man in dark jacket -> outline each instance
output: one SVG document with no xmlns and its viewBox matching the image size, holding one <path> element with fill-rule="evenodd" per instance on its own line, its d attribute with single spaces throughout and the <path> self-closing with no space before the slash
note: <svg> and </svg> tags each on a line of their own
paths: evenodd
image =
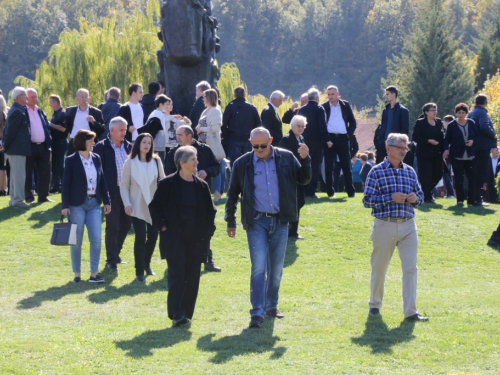
<svg viewBox="0 0 500 375">
<path fill-rule="evenodd" d="M 306 185 L 311 177 L 311 162 L 308 147 L 303 142 L 299 147 L 300 161 L 298 161 L 290 151 L 273 147 L 269 131 L 262 126 L 251 131 L 250 141 L 254 151 L 247 153 L 234 162 L 229 190 L 227 196 L 225 219 L 227 223 L 227 233 L 232 239 L 236 234 L 236 212 L 239 195 L 241 195 L 241 218 L 243 227 L 247 232 L 247 236 L 252 264 L 250 296 L 252 306 L 250 328 L 260 328 L 265 315 L 276 318 L 284 318 L 283 314 L 277 309 L 279 288 L 281 280 L 288 236 L 288 223 L 298 221 L 297 194 L 297 184 Z"/>
<path fill-rule="evenodd" d="M 321 164 L 323 158 L 324 146 L 331 147 L 332 144 L 330 140 L 326 125 L 326 115 L 325 110 L 319 103 L 319 91 L 314 88 L 308 89 L 308 104 L 302 107 L 298 110 L 298 114 L 307 118 L 307 125 L 303 134 L 304 140 L 310 151 L 312 173 L 312 177 L 306 189 L 305 193 L 306 197 L 317 198 L 316 193 Z"/>
<path fill-rule="evenodd" d="M 483 200 L 483 193 L 487 183 L 488 175 L 488 167 L 490 163 L 490 150 L 497 147 L 498 138 L 492 122 L 486 109 L 488 102 L 487 96 L 483 94 L 478 94 L 475 99 L 475 108 L 469 113 L 468 118 L 474 121 L 479 132 L 479 138 L 474 142 L 477 173 L 476 198 L 476 205 L 487 205 Z"/>
<path fill-rule="evenodd" d="M 30 206 L 24 202 L 25 198 L 26 164 L 26 157 L 31 155 L 31 138 L 30 127 L 26 107 L 27 95 L 26 90 L 22 87 L 15 87 L 11 93 L 11 97 L 14 102 L 9 110 L 3 136 L 3 149 L 9 162 L 11 170 L 9 185 L 9 196 L 10 194 L 9 206 L 14 207 L 26 208 Z"/>
<path fill-rule="evenodd" d="M 344 176 L 345 185 L 345 189 L 349 197 L 354 197 L 355 191 L 352 180 L 351 159 L 351 142 L 354 143 L 355 139 L 354 133 L 357 125 L 351 108 L 349 102 L 340 99 L 340 93 L 336 86 L 331 85 L 327 87 L 328 101 L 322 104 L 327 117 L 327 129 L 331 145 L 328 143 L 324 145 L 325 161 L 325 181 L 327 193 L 329 197 L 333 197 L 335 193 L 332 176 L 334 163 L 337 163 L 337 158 Z"/>
<path fill-rule="evenodd" d="M 127 131 L 127 121 L 121 117 L 115 117 L 110 122 L 110 132 L 108 138 L 97 143 L 93 151 L 100 156 L 105 179 L 109 194 L 111 203 L 111 211 L 106 217 L 105 240 L 107 259 L 107 268 L 113 271 L 117 271 L 117 264 L 121 263 L 125 263 L 120 256 L 124 241 L 129 231 L 131 224 L 131 219 L 125 212 L 124 206 L 121 197 L 119 188 L 121 181 L 123 166 L 133 145 L 124 138 Z"/>
<path fill-rule="evenodd" d="M 204 180 L 210 185 L 211 178 L 216 177 L 219 173 L 219 164 L 213 152 L 208 145 L 199 142 L 193 138 L 193 129 L 188 125 L 181 125 L 176 131 L 178 146 L 170 150 L 167 155 L 165 163 L 165 172 L 167 176 L 176 172 L 177 170 L 174 160 L 175 153 L 180 146 L 193 146 L 197 151 L 198 167 L 197 177 L 198 177 Z M 211 249 L 209 249 L 204 267 L 206 271 L 219 272 L 222 270 L 213 263 L 213 253 Z"/>
<path fill-rule="evenodd" d="M 308 95 L 307 93 L 303 93 L 300 98 L 300 103 L 296 102 L 294 102 L 290 108 L 284 113 L 282 119 L 282 123 L 289 124 L 290 124 L 293 117 L 297 114 L 299 109 L 304 106 L 308 104 Z"/>
<path fill-rule="evenodd" d="M 127 123 L 127 129 L 126 138 L 128 142 L 134 142 L 138 135 L 137 129 L 143 126 L 147 120 L 143 106 L 140 101 L 143 97 L 143 86 L 139 83 L 133 83 L 128 87 L 129 101 L 120 107 L 117 115 L 125 119 Z"/>
<path fill-rule="evenodd" d="M 105 131 L 100 135 L 100 140 L 106 139 L 109 133 L 109 124 L 112 118 L 116 117 L 121 105 L 119 102 L 121 93 L 120 89 L 116 87 L 111 87 L 107 92 L 106 101 L 98 106 L 98 109 L 101 110 L 105 124 Z"/>
<path fill-rule="evenodd" d="M 148 119 L 150 114 L 156 109 L 155 101 L 156 97 L 159 93 L 160 89 L 160 84 L 157 82 L 151 82 L 148 86 L 148 94 L 144 95 L 140 102 L 142 106 L 144 113 L 144 118 Z"/>
<path fill-rule="evenodd" d="M 191 121 L 191 125 L 194 133 L 194 139 L 198 139 L 196 128 L 202 113 L 205 109 L 204 101 L 203 96 L 203 92 L 211 88 L 210 84 L 206 81 L 200 81 L 196 86 L 196 99 L 191 109 L 188 117 Z"/>
<path fill-rule="evenodd" d="M 223 118 L 223 123 L 221 131 L 222 135 L 222 143 L 230 161 L 231 167 L 236 159 L 247 152 L 251 151 L 251 146 L 248 141 L 251 131 L 262 124 L 256 107 L 252 103 L 247 103 L 245 99 L 246 96 L 245 87 L 239 86 L 234 89 L 234 95 L 235 99 L 228 104 L 224 111 Z"/>
<path fill-rule="evenodd" d="M 382 162 L 387 155 L 385 143 L 389 133 L 397 133 L 409 135 L 409 110 L 398 102 L 398 90 L 396 86 L 388 86 L 385 90 L 385 99 L 387 104 L 383 110 L 381 123 L 375 133 L 373 142 L 377 151 L 376 156 L 376 164 Z"/>
<path fill-rule="evenodd" d="M 277 90 L 272 93 L 270 97 L 269 102 L 263 109 L 261 113 L 262 126 L 269 130 L 270 134 L 273 139 L 272 144 L 274 146 L 278 146 L 283 136 L 282 126 L 282 122 L 277 112 L 278 109 L 281 105 L 285 96 L 283 92 Z"/>
<path fill-rule="evenodd" d="M 49 105 L 54 112 L 49 124 L 52 140 L 52 168 L 51 187 L 50 194 L 61 193 L 63 175 L 64 173 L 64 161 L 68 146 L 68 132 L 66 128 L 65 117 L 65 110 L 61 105 L 61 98 L 57 95 L 49 95 Z"/>
</svg>

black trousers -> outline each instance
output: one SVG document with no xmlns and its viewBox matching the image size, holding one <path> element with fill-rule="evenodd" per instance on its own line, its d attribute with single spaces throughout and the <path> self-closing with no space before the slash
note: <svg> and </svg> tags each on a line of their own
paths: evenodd
<svg viewBox="0 0 500 375">
<path fill-rule="evenodd" d="M 298 228 L 300 217 L 300 210 L 305 204 L 305 186 L 301 185 L 297 185 L 297 194 L 298 216 L 298 220 L 295 222 L 289 222 L 288 229 L 288 236 L 297 236 L 298 234 Z"/>
<path fill-rule="evenodd" d="M 73 143 L 73 138 L 70 138 L 68 145 L 67 154 L 67 156 L 69 156 L 76 152 L 76 148 L 75 150 Z"/>
<path fill-rule="evenodd" d="M 131 219 L 125 212 L 122 200 L 120 194 L 118 193 L 111 197 L 111 211 L 106 217 L 105 240 L 107 259 L 107 263 L 115 265 L 121 262 L 120 253 L 122 249 L 124 241 L 128 233 L 131 226 Z"/>
<path fill-rule="evenodd" d="M 378 164 L 382 162 L 387 155 L 387 152 L 384 146 L 381 146 L 376 148 L 376 164 Z"/>
<path fill-rule="evenodd" d="M 451 161 L 455 179 L 454 186 L 456 192 L 456 196 L 457 202 L 464 202 L 464 175 L 466 175 L 468 180 L 468 198 L 467 200 L 470 205 L 475 203 L 475 194 L 477 174 L 476 171 L 476 163 L 475 159 L 469 160 L 461 160 L 453 159 Z"/>
<path fill-rule="evenodd" d="M 57 190 L 61 190 L 62 181 L 64 170 L 64 161 L 68 146 L 68 142 L 66 138 L 61 140 L 52 140 L 52 178 L 51 185 L 52 189 Z"/>
<path fill-rule="evenodd" d="M 428 201 L 433 198 L 432 191 L 441 179 L 443 175 L 443 160 L 441 154 L 437 154 L 429 157 L 417 156 L 418 176 L 424 195 L 424 201 Z"/>
<path fill-rule="evenodd" d="M 352 175 L 350 151 L 350 142 L 347 134 L 334 134 L 330 133 L 330 140 L 333 144 L 332 148 L 324 147 L 325 161 L 325 179 L 326 189 L 328 196 L 334 195 L 335 191 L 333 184 L 333 180 L 332 176 L 334 164 L 337 160 L 338 155 L 338 162 L 343 173 L 345 184 L 345 190 L 350 195 L 355 193 L 355 191 L 352 180 Z"/>
<path fill-rule="evenodd" d="M 192 320 L 196 303 L 199 287 L 201 268 L 200 262 L 196 258 L 190 254 L 194 244 L 187 242 L 181 245 L 183 248 L 178 252 L 178 256 L 174 259 L 167 258 L 168 272 L 168 296 L 167 301 L 168 315 L 170 319 L 184 316 Z"/>
<path fill-rule="evenodd" d="M 158 229 L 145 221 L 136 217 L 132 217 L 132 222 L 135 234 L 134 249 L 134 255 L 136 275 L 143 275 L 146 269 L 150 268 L 151 259 L 155 248 L 158 236 Z"/>
<path fill-rule="evenodd" d="M 308 143 L 307 145 L 309 148 L 309 154 L 311 158 L 312 177 L 309 183 L 306 187 L 306 191 L 305 192 L 306 196 L 311 196 L 315 195 L 317 188 L 318 184 L 318 180 L 320 173 L 321 165 L 323 157 L 323 143 L 311 143 L 313 144 Z"/>
<path fill-rule="evenodd" d="M 45 144 L 40 144 L 32 143 L 31 146 L 32 155 L 26 157 L 26 170 L 25 193 L 25 201 L 33 201 L 34 197 L 32 193 L 32 177 L 35 167 L 37 172 L 37 181 L 36 181 L 38 197 L 38 201 L 44 201 L 48 197 L 50 185 L 51 165 L 51 151 L 46 148 Z"/>
<path fill-rule="evenodd" d="M 490 149 L 476 149 L 475 153 L 476 167 L 477 175 L 476 179 L 475 192 L 475 198 L 476 202 L 481 202 L 483 199 L 483 194 L 484 192 L 483 187 L 486 182 L 487 184 L 488 176 L 488 168 L 491 168 Z M 469 186 L 471 185 L 469 182 Z"/>
</svg>

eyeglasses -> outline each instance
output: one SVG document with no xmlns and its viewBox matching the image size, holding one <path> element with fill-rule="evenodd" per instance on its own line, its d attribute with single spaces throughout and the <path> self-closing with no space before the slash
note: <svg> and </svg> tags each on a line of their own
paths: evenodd
<svg viewBox="0 0 500 375">
<path fill-rule="evenodd" d="M 409 148 L 400 146 L 392 145 L 388 145 L 391 147 L 393 147 L 399 149 L 401 151 L 408 152 L 409 150 Z"/>
<path fill-rule="evenodd" d="M 253 149 L 258 150 L 256 149 L 262 148 L 260 149 L 265 149 L 269 146 L 267 144 L 264 144 L 260 145 L 252 145 Z"/>
</svg>

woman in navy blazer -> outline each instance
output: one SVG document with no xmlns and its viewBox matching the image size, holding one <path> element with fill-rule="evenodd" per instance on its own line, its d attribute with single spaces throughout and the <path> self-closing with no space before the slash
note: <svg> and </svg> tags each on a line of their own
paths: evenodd
<svg viewBox="0 0 500 375">
<path fill-rule="evenodd" d="M 463 183 L 465 174 L 468 179 L 468 205 L 475 205 L 475 195 L 476 177 L 475 144 L 479 134 L 475 124 L 473 120 L 466 118 L 469 111 L 468 105 L 464 103 L 460 103 L 454 108 L 457 118 L 449 123 L 444 140 L 444 147 L 443 158 L 450 157 L 455 179 L 454 185 L 456 192 L 457 205 L 463 205 L 464 195 Z"/>
<path fill-rule="evenodd" d="M 110 200 L 99 156 L 91 152 L 93 148 L 96 133 L 85 130 L 79 130 L 74 137 L 73 142 L 76 152 L 66 158 L 62 189 L 62 209 L 61 214 L 65 216 L 69 215 L 70 222 L 77 225 L 77 244 L 70 246 L 71 256 L 75 282 L 81 282 L 81 251 L 84 228 L 86 224 L 90 243 L 90 266 L 91 276 L 88 282 L 95 283 L 101 283 L 105 280 L 98 274 L 101 249 L 101 203 L 104 202 L 104 211 L 106 215 L 111 211 Z"/>
</svg>

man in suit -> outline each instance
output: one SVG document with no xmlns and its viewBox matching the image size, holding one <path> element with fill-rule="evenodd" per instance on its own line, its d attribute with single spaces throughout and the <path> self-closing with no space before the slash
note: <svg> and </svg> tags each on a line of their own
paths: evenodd
<svg viewBox="0 0 500 375">
<path fill-rule="evenodd" d="M 321 164 L 323 156 L 324 147 L 332 147 L 332 142 L 330 141 L 326 125 L 326 115 L 325 110 L 319 103 L 319 91 L 314 88 L 308 89 L 308 104 L 298 109 L 298 114 L 307 118 L 307 126 L 304 131 L 303 135 L 305 143 L 308 146 L 311 159 L 312 177 L 309 183 L 306 187 L 305 196 L 312 198 L 317 198 L 316 193 Z"/>
<path fill-rule="evenodd" d="M 282 122 L 277 112 L 278 108 L 282 105 L 285 94 L 282 92 L 278 90 L 272 93 L 270 97 L 269 102 L 263 109 L 261 113 L 262 126 L 269 130 L 270 134 L 273 139 L 272 144 L 274 146 L 278 146 L 279 143 L 283 136 L 282 127 Z"/>
<path fill-rule="evenodd" d="M 105 130 L 104 119 L 100 110 L 88 104 L 90 100 L 89 91 L 81 87 L 76 94 L 76 101 L 80 104 L 76 106 L 71 106 L 66 109 L 66 126 L 67 130 L 70 135 L 70 138 L 67 155 L 72 155 L 75 151 L 72 141 L 78 130 L 82 129 L 89 130 L 96 133 L 99 137 Z"/>
<path fill-rule="evenodd" d="M 126 139 L 130 142 L 134 142 L 138 135 L 137 129 L 143 126 L 147 120 L 147 116 L 145 116 L 145 112 L 141 103 L 140 102 L 143 97 L 143 86 L 139 83 L 133 83 L 128 87 L 129 101 L 119 108 L 117 116 L 125 119 L 127 123 L 127 128 Z"/>
<path fill-rule="evenodd" d="M 336 86 L 331 85 L 327 87 L 328 101 L 322 104 L 327 117 L 327 128 L 329 135 L 329 139 L 332 145 L 328 145 L 324 146 L 325 158 L 325 182 L 328 196 L 333 197 L 335 193 L 333 186 L 333 177 L 332 179 L 333 166 L 337 159 L 337 157 L 344 176 L 345 189 L 349 197 L 355 197 L 355 191 L 352 179 L 350 142 L 354 137 L 354 133 L 357 124 L 350 105 L 347 101 L 340 99 L 340 93 Z"/>
<path fill-rule="evenodd" d="M 127 132 L 127 123 L 125 119 L 121 117 L 115 117 L 110 122 L 110 130 L 109 137 L 101 141 L 96 144 L 93 151 L 100 156 L 106 184 L 108 188 L 112 210 L 106 217 L 105 240 L 107 259 L 107 268 L 113 271 L 117 271 L 117 264 L 121 263 L 125 263 L 120 256 L 124 241 L 128 233 L 131 226 L 131 219 L 125 212 L 124 206 L 121 197 L 119 188 L 121 181 L 123 166 L 133 145 L 124 138 Z"/>
<path fill-rule="evenodd" d="M 108 136 L 109 132 L 109 121 L 117 115 L 118 111 L 121 106 L 120 102 L 121 90 L 116 87 L 111 87 L 106 94 L 106 101 L 98 106 L 98 107 L 102 112 L 103 117 L 105 122 L 105 130 L 103 134 L 101 134 L 100 139 L 104 139 Z"/>
<path fill-rule="evenodd" d="M 30 206 L 24 202 L 25 198 L 26 164 L 26 156 L 32 156 L 30 126 L 26 109 L 27 93 L 23 87 L 15 87 L 11 94 L 11 98 L 14 102 L 10 108 L 8 113 L 7 120 L 3 135 L 3 145 L 0 151 L 4 151 L 9 162 L 11 171 L 9 185 L 9 196 L 10 194 L 9 206 L 14 207 L 26 208 Z"/>
<path fill-rule="evenodd" d="M 68 146 L 68 139 L 67 141 L 68 133 L 66 128 L 65 117 L 66 115 L 65 110 L 61 105 L 61 101 L 59 95 L 49 95 L 49 105 L 54 112 L 49 124 L 52 140 L 52 167 L 51 188 L 50 193 L 54 194 L 60 192 L 62 187 L 62 182 L 64 171 L 64 161 Z"/>
<path fill-rule="evenodd" d="M 191 121 L 191 125 L 193 130 L 195 140 L 198 139 L 196 128 L 202 113 L 205 109 L 203 97 L 203 92 L 211 88 L 210 84 L 206 81 L 200 81 L 196 86 L 196 99 L 191 109 L 188 117 Z"/>
<path fill-rule="evenodd" d="M 308 95 L 307 93 L 303 93 L 300 98 L 300 105 L 298 102 L 294 102 L 290 108 L 284 113 L 282 118 L 282 122 L 286 124 L 290 124 L 292 119 L 297 113 L 299 109 L 307 104 L 308 104 Z"/>
</svg>

